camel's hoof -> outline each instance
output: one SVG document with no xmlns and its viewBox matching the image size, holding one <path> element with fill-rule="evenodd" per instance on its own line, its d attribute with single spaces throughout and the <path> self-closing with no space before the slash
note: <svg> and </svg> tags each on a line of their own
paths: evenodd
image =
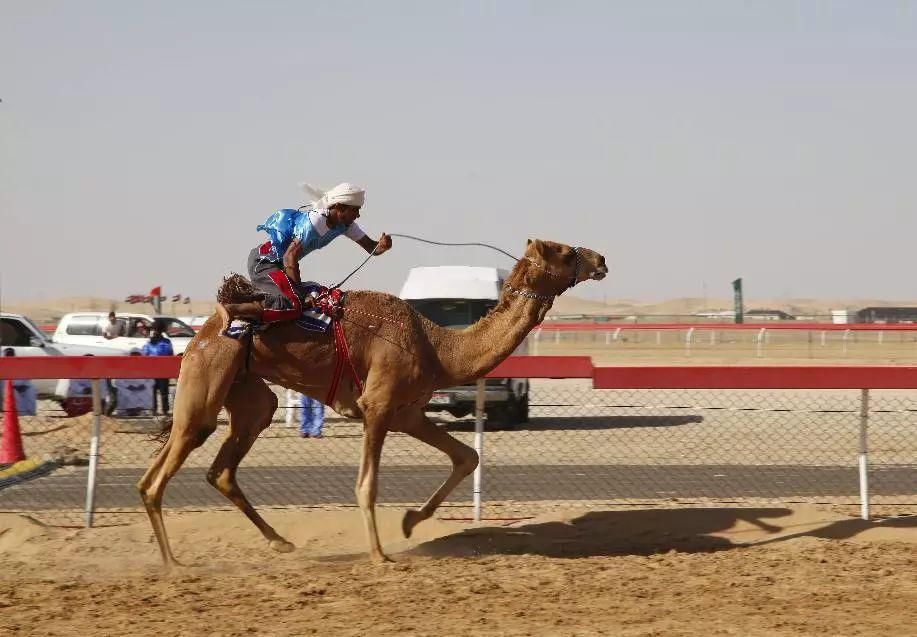
<svg viewBox="0 0 917 637">
<path fill-rule="evenodd" d="M 296 548 L 293 544 L 283 539 L 274 539 L 269 542 L 270 548 L 277 552 L 284 553 L 288 553 L 292 552 Z"/>
<path fill-rule="evenodd" d="M 186 565 L 174 559 L 164 561 L 163 566 L 163 570 L 167 573 L 175 573 L 182 569 L 186 567 Z"/>
<path fill-rule="evenodd" d="M 420 512 L 416 510 L 407 510 L 404 515 L 402 522 L 402 530 L 405 538 L 410 538 L 414 527 L 427 518 Z"/>
<path fill-rule="evenodd" d="M 385 554 L 380 552 L 381 553 L 371 555 L 370 559 L 373 564 L 379 565 L 391 563 L 394 563 L 394 560 L 393 560 Z"/>
</svg>

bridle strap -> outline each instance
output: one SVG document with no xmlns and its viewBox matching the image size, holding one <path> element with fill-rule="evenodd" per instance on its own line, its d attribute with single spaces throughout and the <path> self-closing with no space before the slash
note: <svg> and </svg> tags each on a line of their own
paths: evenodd
<svg viewBox="0 0 917 637">
<path fill-rule="evenodd" d="M 580 266 L 580 260 L 579 248 L 575 246 L 572 247 L 575 257 L 574 271 L 567 284 L 566 290 L 576 285 Z M 530 263 L 550 276 L 561 279 L 568 277 L 564 275 L 553 272 L 544 265 L 535 260 L 533 257 L 525 257 Z"/>
<path fill-rule="evenodd" d="M 522 290 L 514 288 L 508 284 L 503 285 L 510 293 L 527 298 L 543 301 L 551 301 L 564 291 L 576 285 L 580 266 L 580 256 L 578 247 L 571 247 L 576 257 L 573 273 L 569 280 L 565 289 L 557 294 L 551 295 L 542 295 L 526 290 Z M 550 276 L 561 279 L 566 279 L 568 275 L 562 275 L 551 271 L 544 265 L 538 262 L 532 257 L 525 257 L 530 263 Z"/>
</svg>

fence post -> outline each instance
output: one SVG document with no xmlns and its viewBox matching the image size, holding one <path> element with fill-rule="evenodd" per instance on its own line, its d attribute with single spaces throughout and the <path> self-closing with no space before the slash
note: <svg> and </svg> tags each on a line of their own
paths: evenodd
<svg viewBox="0 0 917 637">
<path fill-rule="evenodd" d="M 101 392 L 99 379 L 91 379 L 93 418 L 91 432 L 89 462 L 85 508 L 85 524 L 87 528 L 92 527 L 95 504 L 96 477 L 98 465 L 101 428 Z"/>
<path fill-rule="evenodd" d="M 693 340 L 694 327 L 692 327 L 687 330 L 685 340 L 686 355 L 690 356 L 692 340 Z"/>
<path fill-rule="evenodd" d="M 869 403 L 869 389 L 861 389 L 861 399 L 859 429 L 859 454 L 858 459 L 861 508 L 861 518 L 864 520 L 870 520 L 868 473 L 868 425 Z"/>
<path fill-rule="evenodd" d="M 757 357 L 761 357 L 763 354 L 763 346 L 765 341 L 766 335 L 766 328 L 761 328 L 758 333 L 756 338 L 757 344 L 756 353 Z"/>
<path fill-rule="evenodd" d="M 485 407 L 485 380 L 482 378 L 477 380 L 476 387 L 474 448 L 478 455 L 478 463 L 473 475 L 473 518 L 475 522 L 480 522 L 481 518 L 482 504 L 482 483 L 483 461 L 483 446 Z"/>
</svg>

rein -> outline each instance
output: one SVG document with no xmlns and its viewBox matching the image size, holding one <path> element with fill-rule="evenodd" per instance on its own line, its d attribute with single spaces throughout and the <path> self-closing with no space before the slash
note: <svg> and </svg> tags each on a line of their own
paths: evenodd
<svg viewBox="0 0 917 637">
<path fill-rule="evenodd" d="M 353 312 L 405 327 L 400 322 L 380 316 L 348 308 L 343 305 L 344 295 L 340 287 L 368 263 L 371 258 L 376 255 L 377 245 L 364 261 L 337 284 L 329 288 L 319 299 L 318 308 L 324 313 L 332 317 L 331 326 L 333 331 L 335 350 L 337 356 L 332 381 L 324 404 L 332 404 L 338 390 L 346 364 L 360 393 L 363 393 L 363 386 L 352 362 L 340 316 L 344 312 Z M 579 274 L 581 258 L 578 247 L 573 247 L 575 263 L 572 275 L 559 274 L 552 271 L 532 257 L 523 258 L 548 275 L 557 279 L 567 279 L 565 288 L 561 292 L 551 295 L 543 295 L 527 290 L 517 289 L 505 283 L 503 288 L 510 293 L 527 298 L 544 302 L 550 302 L 557 296 L 575 285 Z M 402 234 L 391 234 L 389 236 L 409 239 L 433 245 L 450 246 L 476 246 L 489 248 L 501 253 L 519 262 L 523 260 L 501 249 L 489 244 L 475 242 L 457 243 L 439 242 Z"/>
</svg>

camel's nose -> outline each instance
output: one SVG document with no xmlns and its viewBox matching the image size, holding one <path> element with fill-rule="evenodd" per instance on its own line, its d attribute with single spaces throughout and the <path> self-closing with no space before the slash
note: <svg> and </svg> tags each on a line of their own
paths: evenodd
<svg viewBox="0 0 917 637">
<path fill-rule="evenodd" d="M 604 257 L 600 256 L 598 266 L 593 274 L 593 278 L 596 280 L 601 280 L 607 275 L 608 271 Z"/>
</svg>

